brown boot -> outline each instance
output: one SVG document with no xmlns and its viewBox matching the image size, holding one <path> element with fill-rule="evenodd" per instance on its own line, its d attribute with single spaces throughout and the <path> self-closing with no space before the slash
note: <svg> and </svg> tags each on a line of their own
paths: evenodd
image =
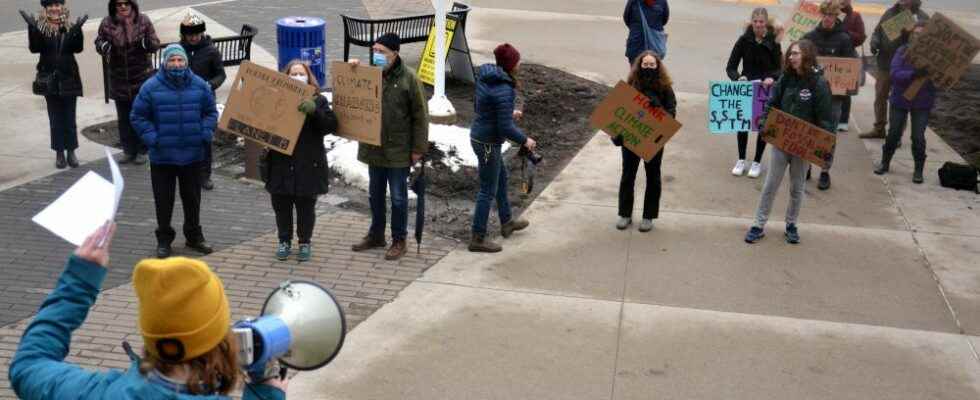
<svg viewBox="0 0 980 400">
<path fill-rule="evenodd" d="M 500 252 L 502 249 L 501 245 L 493 242 L 486 238 L 486 235 L 478 234 L 473 234 L 471 241 L 468 248 L 472 252 L 482 252 L 493 253 Z"/>
<path fill-rule="evenodd" d="M 385 259 L 391 261 L 400 259 L 406 252 L 406 242 L 403 238 L 402 240 L 393 240 L 391 247 L 387 251 L 385 255 Z"/>
<path fill-rule="evenodd" d="M 501 235 L 505 238 L 509 238 L 513 232 L 523 230 L 529 226 L 529 222 L 525 219 L 518 218 L 516 219 L 512 219 L 506 223 L 501 226 Z"/>
<path fill-rule="evenodd" d="M 383 236 L 382 238 L 378 238 L 368 234 L 358 243 L 351 246 L 352 251 L 359 252 L 368 250 L 376 248 L 382 248 L 386 246 Z"/>
<path fill-rule="evenodd" d="M 886 136 L 884 129 L 873 129 L 869 131 L 861 134 L 860 133 L 859 138 L 864 139 L 884 139 Z"/>
</svg>

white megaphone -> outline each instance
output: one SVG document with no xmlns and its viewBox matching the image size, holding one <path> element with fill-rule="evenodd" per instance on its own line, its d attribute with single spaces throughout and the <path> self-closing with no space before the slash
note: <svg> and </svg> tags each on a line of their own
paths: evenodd
<svg viewBox="0 0 980 400">
<path fill-rule="evenodd" d="M 258 319 L 247 319 L 234 323 L 233 330 L 240 344 L 239 357 L 240 364 L 254 382 L 277 376 L 284 377 L 286 368 L 280 369 L 275 360 L 287 367 L 299 370 L 313 370 L 328 364 L 339 353 L 344 341 L 346 330 L 346 322 L 343 310 L 330 292 L 315 282 L 295 280 L 284 282 L 267 297 Z"/>
</svg>

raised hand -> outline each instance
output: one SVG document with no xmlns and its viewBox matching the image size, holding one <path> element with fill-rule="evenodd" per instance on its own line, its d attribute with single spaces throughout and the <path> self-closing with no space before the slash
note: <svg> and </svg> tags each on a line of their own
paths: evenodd
<svg viewBox="0 0 980 400">
<path fill-rule="evenodd" d="M 19 10 L 19 12 L 22 17 L 25 21 L 27 23 L 28 27 L 36 30 L 37 28 L 37 21 L 36 17 L 32 14 L 30 14 L 22 10 Z"/>
</svg>

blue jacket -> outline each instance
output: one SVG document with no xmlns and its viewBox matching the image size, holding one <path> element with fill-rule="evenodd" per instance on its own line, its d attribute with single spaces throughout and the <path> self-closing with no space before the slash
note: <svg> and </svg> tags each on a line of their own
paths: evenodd
<svg viewBox="0 0 980 400">
<path fill-rule="evenodd" d="M 224 396 L 198 396 L 177 394 L 163 386 L 150 382 L 140 374 L 136 360 L 128 371 L 93 372 L 63 361 L 69 353 L 71 333 L 83 323 L 99 292 L 107 270 L 101 266 L 72 255 L 53 292 L 46 298 L 35 318 L 25 331 L 9 369 L 9 379 L 14 390 L 20 399 L 29 400 L 91 399 L 146 400 L 227 400 Z M 285 393 L 270 385 L 251 385 L 245 391 L 243 400 L 254 400 L 262 398 L 270 400 L 285 400 Z"/>
<path fill-rule="evenodd" d="M 476 91 L 474 106 L 476 115 L 471 128 L 471 139 L 484 143 L 501 144 L 506 139 L 523 146 L 527 139 L 526 135 L 520 131 L 514 123 L 513 114 L 516 96 L 514 80 L 501 68 L 494 64 L 486 64 L 481 66 L 477 74 Z"/>
<path fill-rule="evenodd" d="M 629 31 L 626 47 L 626 57 L 632 62 L 639 54 L 645 50 L 645 43 L 643 26 L 641 24 L 641 15 L 637 7 L 642 7 L 643 11 L 648 27 L 657 31 L 663 31 L 669 19 L 669 6 L 667 0 L 656 0 L 652 6 L 647 6 L 645 0 L 628 0 L 624 9 L 623 20 Z"/>
<path fill-rule="evenodd" d="M 204 160 L 205 146 L 210 146 L 217 123 L 218 116 L 214 96 L 208 83 L 189 71 L 185 78 L 177 81 L 167 77 L 162 67 L 155 75 L 146 81 L 134 102 L 130 116 L 132 125 L 148 148 L 150 161 L 154 164 L 185 165 Z"/>
</svg>

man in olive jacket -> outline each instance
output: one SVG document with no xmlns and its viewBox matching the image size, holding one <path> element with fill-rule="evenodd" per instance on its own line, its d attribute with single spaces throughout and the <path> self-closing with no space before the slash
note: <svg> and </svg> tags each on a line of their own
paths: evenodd
<svg viewBox="0 0 980 400">
<path fill-rule="evenodd" d="M 411 165 L 418 161 L 428 149 L 428 111 L 421 84 L 413 71 L 404 66 L 398 53 L 400 49 L 400 38 L 395 33 L 387 33 L 378 38 L 372 48 L 372 64 L 383 68 L 381 146 L 359 143 L 358 160 L 369 165 L 369 192 L 372 220 L 368 234 L 359 243 L 352 246 L 352 251 L 362 251 L 385 246 L 386 207 L 385 202 L 386 188 L 391 191 L 392 220 L 391 224 L 392 244 L 384 256 L 388 260 L 396 260 L 405 254 L 408 216 L 408 178 Z"/>
</svg>

